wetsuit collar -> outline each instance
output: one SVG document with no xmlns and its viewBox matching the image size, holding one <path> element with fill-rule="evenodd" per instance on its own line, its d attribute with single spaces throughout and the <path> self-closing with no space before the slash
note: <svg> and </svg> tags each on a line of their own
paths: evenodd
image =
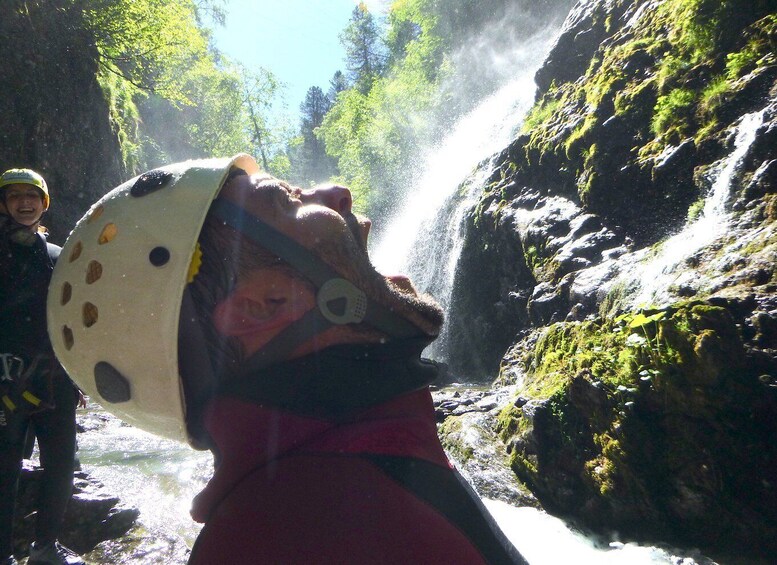
<svg viewBox="0 0 777 565">
<path fill-rule="evenodd" d="M 426 338 L 415 338 L 379 344 L 339 345 L 299 358 L 261 369 L 254 374 L 223 383 L 215 393 L 219 396 L 233 396 L 247 401 L 271 406 L 301 415 L 335 421 L 344 420 L 363 410 L 385 402 L 397 396 L 426 387 L 437 378 L 441 368 L 438 364 L 420 357 L 421 352 L 430 340 Z"/>
</svg>

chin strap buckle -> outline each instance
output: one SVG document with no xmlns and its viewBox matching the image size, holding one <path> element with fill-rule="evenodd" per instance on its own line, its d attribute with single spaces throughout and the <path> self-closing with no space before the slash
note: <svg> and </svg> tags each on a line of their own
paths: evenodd
<svg viewBox="0 0 777 565">
<path fill-rule="evenodd" d="M 347 280 L 342 278 L 334 278 L 326 281 L 317 292 L 317 306 L 326 320 L 337 325 L 342 325 L 354 323 L 359 323 L 364 320 L 367 312 L 367 298 L 364 292 Z"/>
</svg>

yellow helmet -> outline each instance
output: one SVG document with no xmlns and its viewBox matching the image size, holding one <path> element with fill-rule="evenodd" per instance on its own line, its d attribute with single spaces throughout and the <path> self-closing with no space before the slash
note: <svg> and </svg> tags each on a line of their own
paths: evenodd
<svg viewBox="0 0 777 565">
<path fill-rule="evenodd" d="M 44 178 L 38 173 L 33 170 L 24 168 L 10 169 L 4 172 L 0 177 L 0 188 L 16 184 L 26 184 L 34 186 L 42 192 L 44 210 L 48 210 L 50 203 L 50 198 L 48 188 Z"/>
</svg>

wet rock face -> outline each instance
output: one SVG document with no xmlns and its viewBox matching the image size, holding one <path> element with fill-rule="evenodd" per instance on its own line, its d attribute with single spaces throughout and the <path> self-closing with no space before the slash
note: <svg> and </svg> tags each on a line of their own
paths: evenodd
<svg viewBox="0 0 777 565">
<path fill-rule="evenodd" d="M 742 303 L 719 301 L 718 307 L 700 303 L 607 321 L 557 325 L 527 354 L 510 362 L 512 367 L 523 364 L 527 374 L 518 398 L 501 411 L 498 428 L 511 456 L 512 468 L 549 511 L 564 515 L 585 528 L 603 532 L 617 530 L 623 538 L 698 547 L 711 557 L 768 560 L 777 550 L 777 447 L 773 440 L 777 431 L 777 366 L 769 337 L 775 317 L 762 311 L 753 321 L 735 317 L 742 311 Z M 742 340 L 742 328 L 753 322 L 754 328 L 754 340 Z"/>
<path fill-rule="evenodd" d="M 616 530 L 626 538 L 698 548 L 723 560 L 769 562 L 777 551 L 777 402 L 777 187 L 777 59 L 774 55 L 775 17 L 761 2 L 709 3 L 601 0 L 577 3 L 538 77 L 537 103 L 522 134 L 504 151 L 471 220 L 471 231 L 484 243 L 461 257 L 460 268 L 482 273 L 522 298 L 513 302 L 505 332 L 514 336 L 501 361 L 499 383 L 517 385 L 519 396 L 506 403 L 496 422 L 514 471 L 545 508 L 600 534 Z M 494 320 L 504 309 L 492 296 L 472 311 L 453 315 Z M 697 37 L 683 37 L 690 25 L 710 26 L 717 40 L 694 52 Z M 684 229 L 704 217 L 718 219 L 704 224 L 704 233 Z M 511 253 L 521 269 L 500 267 Z M 692 237 L 704 241 L 680 254 Z M 726 29 L 714 28 L 715 17 Z"/>
<path fill-rule="evenodd" d="M 564 24 L 563 30 L 543 65 L 535 75 L 535 81 L 541 91 L 546 91 L 555 82 L 574 80 L 585 72 L 592 57 L 608 34 L 606 27 L 606 19 L 611 16 L 613 9 L 617 9 L 619 13 L 624 9 L 617 6 L 625 3 L 610 0 L 597 2 L 578 2 L 570 12 Z"/>
<path fill-rule="evenodd" d="M 580 1 L 569 16 L 561 35 L 538 74 L 537 104 L 527 120 L 527 129 L 498 156 L 498 165 L 469 221 L 468 243 L 462 255 L 450 318 L 459 320 L 460 334 L 471 340 L 473 350 L 482 351 L 481 366 L 495 367 L 509 340 L 527 328 L 567 319 L 577 319 L 593 314 L 612 289 L 607 285 L 621 268 L 614 258 L 636 250 L 650 256 L 651 248 L 698 217 L 728 157 L 735 151 L 734 138 L 744 116 L 763 109 L 763 123 L 730 180 L 731 239 L 736 238 L 750 251 L 756 244 L 746 240 L 777 214 L 772 195 L 777 146 L 774 106 L 777 95 L 777 64 L 770 50 L 775 29 L 762 3 L 736 2 L 716 9 L 724 10 L 717 17 L 742 28 L 720 33 L 720 44 L 708 46 L 703 55 L 688 50 L 694 39 L 681 39 L 686 25 L 706 25 L 709 14 L 690 10 L 690 3 L 679 3 L 674 17 L 667 2 Z M 741 256 L 725 263 L 714 243 L 693 258 L 695 275 L 673 289 L 677 299 L 709 295 L 742 283 L 760 287 L 767 284 L 772 271 Z M 756 245 L 770 245 L 773 229 L 767 226 Z M 756 52 L 751 62 L 735 68 L 730 62 Z M 711 100 L 710 83 L 718 84 L 722 94 Z M 674 66 L 685 57 L 690 61 L 684 71 Z M 716 280 L 722 268 L 729 279 Z M 466 320 L 473 320 L 469 333 Z"/>
<path fill-rule="evenodd" d="M 66 546 L 81 554 L 91 551 L 101 542 L 122 537 L 132 528 L 139 515 L 139 510 L 121 505 L 118 497 L 105 491 L 100 483 L 84 472 L 76 471 L 74 478 L 74 490 L 65 515 L 60 541 Z M 42 473 L 42 469 L 25 460 L 20 480 L 16 511 L 16 520 L 14 528 L 14 545 L 16 549 L 16 555 L 26 555 L 30 543 L 34 538 L 36 504 Z"/>
<path fill-rule="evenodd" d="M 442 337 L 447 344 L 450 381 L 460 380 L 489 382 L 497 371 L 501 355 L 514 339 L 517 332 L 526 327 L 528 321 L 526 306 L 534 282 L 532 274 L 525 262 L 520 240 L 511 228 L 503 229 L 502 224 L 513 225 L 509 215 L 501 216 L 496 211 L 476 227 L 468 231 L 461 254 L 457 283 L 453 289 L 446 332 Z M 484 249 L 489 249 L 489 255 L 484 255 Z"/>
<path fill-rule="evenodd" d="M 495 432 L 495 421 L 506 394 L 505 390 L 488 391 L 462 387 L 456 385 L 433 390 L 435 411 L 444 448 L 456 464 L 457 469 L 464 474 L 480 496 L 509 503 L 518 506 L 538 507 L 537 500 L 510 470 L 509 463 L 501 443 Z"/>
<path fill-rule="evenodd" d="M 82 10 L 63 0 L 34 1 L 6 0 L 0 3 L 0 44 L 4 55 L 0 59 L 0 74 L 3 78 L 4 94 L 0 98 L 0 169 L 27 167 L 37 170 L 46 178 L 52 197 L 51 209 L 42 222 L 50 229 L 52 242 L 61 244 L 75 223 L 96 199 L 118 184 L 124 175 L 118 139 L 111 127 L 108 104 L 97 80 L 97 50 L 85 29 Z"/>
</svg>

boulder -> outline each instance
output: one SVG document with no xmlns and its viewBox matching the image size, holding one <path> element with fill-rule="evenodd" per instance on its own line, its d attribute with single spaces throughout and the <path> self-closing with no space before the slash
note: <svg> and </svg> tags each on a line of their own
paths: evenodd
<svg viewBox="0 0 777 565">
<path fill-rule="evenodd" d="M 60 540 L 64 545 L 81 554 L 89 552 L 101 542 L 123 537 L 134 525 L 140 513 L 137 509 L 122 505 L 119 498 L 105 490 L 101 483 L 83 471 L 75 471 L 73 494 L 67 508 Z M 36 503 L 43 469 L 25 459 L 20 478 L 14 529 L 14 545 L 16 556 L 27 555 L 29 545 L 34 538 Z"/>
</svg>

